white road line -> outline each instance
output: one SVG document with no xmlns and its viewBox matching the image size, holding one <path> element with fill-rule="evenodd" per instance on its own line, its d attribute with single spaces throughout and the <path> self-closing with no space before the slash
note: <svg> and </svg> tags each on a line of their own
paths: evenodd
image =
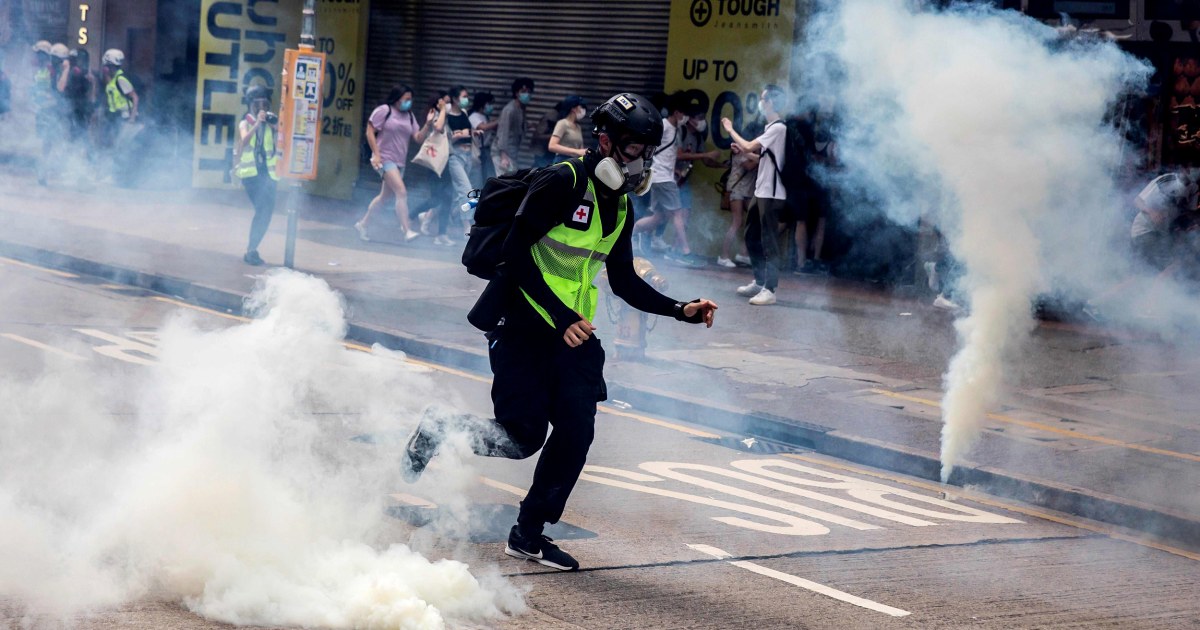
<svg viewBox="0 0 1200 630">
<path fill-rule="evenodd" d="M 736 561 L 730 560 L 729 564 L 803 588 L 831 598 L 895 617 L 910 616 L 910 612 L 853 595 L 824 585 L 765 567 L 748 561 Z M 727 552 L 711 546 L 700 544 L 688 544 L 687 547 L 718 559 L 727 560 L 733 556 Z"/>
<path fill-rule="evenodd" d="M 22 336 L 11 333 L 0 333 L 1 337 L 55 354 L 77 361 L 86 361 L 85 357 L 57 348 L 45 344 Z"/>
</svg>

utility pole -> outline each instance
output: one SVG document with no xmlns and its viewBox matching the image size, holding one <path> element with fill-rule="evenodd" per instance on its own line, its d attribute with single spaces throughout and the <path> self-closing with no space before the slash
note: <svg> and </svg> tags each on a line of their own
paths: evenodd
<svg viewBox="0 0 1200 630">
<path fill-rule="evenodd" d="M 279 175 L 289 181 L 287 209 L 287 232 L 283 265 L 293 269 L 298 216 L 296 208 L 301 180 L 316 180 L 318 146 L 320 138 L 321 99 L 324 92 L 321 88 L 325 72 L 325 54 L 315 51 L 315 0 L 304 0 L 300 40 L 298 50 L 286 50 L 282 79 L 281 120 L 283 158 L 279 163 Z"/>
</svg>

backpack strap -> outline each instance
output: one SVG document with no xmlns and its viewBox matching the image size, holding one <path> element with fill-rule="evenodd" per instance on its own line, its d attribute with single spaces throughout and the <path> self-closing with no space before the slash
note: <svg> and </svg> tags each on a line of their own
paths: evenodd
<svg viewBox="0 0 1200 630">
<path fill-rule="evenodd" d="M 572 158 L 556 165 L 557 166 L 565 164 L 570 168 L 573 178 L 573 186 L 577 203 L 585 198 L 587 194 L 587 179 L 582 158 Z M 584 176 L 580 177 L 581 172 Z"/>
<path fill-rule="evenodd" d="M 652 153 L 652 157 L 657 155 L 665 151 L 668 147 L 675 146 L 680 144 L 680 135 L 682 130 L 677 128 L 676 134 L 674 139 L 672 143 L 668 144 L 664 144 L 659 147 Z"/>
</svg>

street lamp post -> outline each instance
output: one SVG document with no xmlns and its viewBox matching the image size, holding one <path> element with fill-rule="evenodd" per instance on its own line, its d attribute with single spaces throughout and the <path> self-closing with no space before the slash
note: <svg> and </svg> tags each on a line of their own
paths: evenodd
<svg viewBox="0 0 1200 630">
<path fill-rule="evenodd" d="M 294 258 L 298 219 L 298 214 L 295 207 L 301 180 L 296 178 L 289 178 L 290 185 L 287 208 L 287 225 L 284 258 L 284 265 L 288 268 L 294 268 Z M 299 48 L 300 53 L 312 53 L 316 42 L 315 35 L 315 0 L 304 0 Z M 293 65 L 285 62 L 283 71 L 284 77 L 283 84 L 287 85 L 291 80 L 295 80 L 292 75 L 294 71 Z M 315 171 L 315 154 L 313 160 L 313 167 Z M 292 95 L 289 89 L 288 96 Z"/>
</svg>

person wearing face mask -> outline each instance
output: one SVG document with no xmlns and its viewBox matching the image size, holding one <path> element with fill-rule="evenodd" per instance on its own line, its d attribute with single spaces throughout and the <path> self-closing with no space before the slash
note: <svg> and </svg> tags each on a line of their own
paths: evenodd
<svg viewBox="0 0 1200 630">
<path fill-rule="evenodd" d="M 534 81 L 528 78 L 518 78 L 511 84 L 512 100 L 502 109 L 498 123 L 495 146 L 496 152 L 493 156 L 496 173 L 500 175 L 508 174 L 517 170 L 517 159 L 526 131 L 526 112 L 534 91 Z"/>
<path fill-rule="evenodd" d="M 779 86 L 769 85 L 761 92 L 759 108 L 768 120 L 763 133 L 753 140 L 746 140 L 734 128 L 730 118 L 721 118 L 722 127 L 741 151 L 758 153 L 762 156 L 756 178 L 755 191 L 755 209 L 748 214 L 745 240 L 754 272 L 753 282 L 736 288 L 737 294 L 748 298 L 751 305 L 775 305 L 780 263 L 779 238 L 780 219 L 786 206 L 787 191 L 780 175 L 785 155 L 786 127 L 782 120 L 781 114 L 787 94 Z"/>
<path fill-rule="evenodd" d="M 411 229 L 407 190 L 403 179 L 410 141 L 424 142 L 425 129 L 421 128 L 412 110 L 413 102 L 413 91 L 408 85 L 398 85 L 391 88 L 386 102 L 375 108 L 370 117 L 365 132 L 366 139 L 372 151 L 370 162 L 382 178 L 381 191 L 370 203 L 365 214 L 354 226 L 362 241 L 369 241 L 367 223 L 371 215 L 390 198 L 394 200 L 394 210 L 402 228 L 406 242 L 419 237 L 421 233 Z"/>
<path fill-rule="evenodd" d="M 272 90 L 261 85 L 253 85 L 247 89 L 244 97 L 248 110 L 238 127 L 239 134 L 234 149 L 234 175 L 241 180 L 254 207 L 254 216 L 251 223 L 248 247 L 243 259 L 248 264 L 257 266 L 265 263 L 256 250 L 267 232 L 276 204 L 276 193 L 278 177 L 276 173 L 278 150 L 276 142 L 277 134 L 277 116 L 270 112 Z"/>
<path fill-rule="evenodd" d="M 451 149 L 446 168 L 446 175 L 452 188 L 450 200 L 449 216 L 456 216 L 461 220 L 464 234 L 469 233 L 473 217 L 467 204 L 469 192 L 477 187 L 479 166 L 472 151 L 475 132 L 472 127 L 468 113 L 471 102 L 469 93 L 465 87 L 455 86 L 448 91 L 451 95 L 450 107 L 446 117 L 446 122 Z"/>
<path fill-rule="evenodd" d="M 666 107 L 671 111 L 670 115 L 662 119 L 663 134 L 655 151 L 651 182 L 651 215 L 638 219 L 634 229 L 636 234 L 651 232 L 668 221 L 674 226 L 681 260 L 686 264 L 695 264 L 687 236 L 687 206 L 684 205 L 676 175 L 676 161 L 715 160 L 720 157 L 719 151 L 699 152 L 682 147 L 683 129 L 688 123 L 691 113 L 695 111 L 682 91 L 669 95 Z"/>
<path fill-rule="evenodd" d="M 596 141 L 584 155 L 540 170 L 532 180 L 503 247 L 502 280 L 511 283 L 509 302 L 498 325 L 488 334 L 495 418 L 485 419 L 429 407 L 407 445 L 401 468 L 408 481 L 417 480 L 450 428 L 471 432 L 473 450 L 480 455 L 522 459 L 542 450 L 531 484 L 508 539 L 504 553 L 564 571 L 576 570 L 580 564 L 541 533 L 545 524 L 558 522 L 583 467 L 594 435 L 597 402 L 607 399 L 603 373 L 605 355 L 593 324 L 598 298 L 594 279 L 604 267 L 613 293 L 637 309 L 711 327 L 718 306 L 706 298 L 681 303 L 659 293 L 640 278 L 633 267 L 630 191 L 644 192 L 649 162 L 662 134 L 660 117 L 644 97 L 622 92 L 601 105 L 591 116 Z"/>
<path fill-rule="evenodd" d="M 566 113 L 564 117 L 556 122 L 547 147 L 549 151 L 557 156 L 556 163 L 572 157 L 582 157 L 586 154 L 580 122 L 587 114 L 586 106 L 582 97 L 575 95 L 567 96 L 562 102 L 560 109 Z"/>
<path fill-rule="evenodd" d="M 481 179 L 485 181 L 495 175 L 495 166 L 492 159 L 492 148 L 496 133 L 498 121 L 493 120 L 494 110 L 494 96 L 488 91 L 477 91 L 474 96 L 469 117 L 472 128 L 478 132 L 477 141 Z"/>
</svg>

